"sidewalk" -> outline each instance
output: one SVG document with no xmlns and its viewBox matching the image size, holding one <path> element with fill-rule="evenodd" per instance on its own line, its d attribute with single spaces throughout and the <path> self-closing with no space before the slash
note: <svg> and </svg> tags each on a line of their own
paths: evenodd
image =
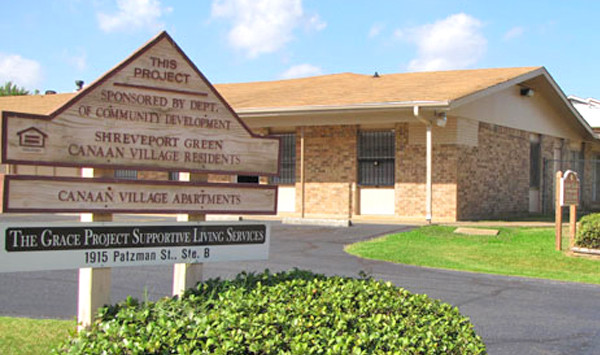
<svg viewBox="0 0 600 355">
<path fill-rule="evenodd" d="M 548 227 L 553 227 L 556 225 L 552 220 L 551 222 L 545 221 L 467 221 L 463 222 L 441 223 L 439 224 L 442 225 L 462 227 L 466 226 L 475 227 L 479 226 L 484 227 L 537 227 L 541 228 Z M 568 220 L 567 223 L 563 223 L 563 226 L 569 226 Z"/>
</svg>

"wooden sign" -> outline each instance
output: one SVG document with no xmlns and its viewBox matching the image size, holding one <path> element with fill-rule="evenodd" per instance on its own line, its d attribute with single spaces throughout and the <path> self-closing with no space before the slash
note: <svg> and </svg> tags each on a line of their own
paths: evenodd
<svg viewBox="0 0 600 355">
<path fill-rule="evenodd" d="M 160 170 L 270 176 L 278 174 L 279 138 L 255 136 L 165 31 L 127 59 L 48 116 L 43 116 L 3 111 L 2 121 L 3 163 L 147 170 Z"/>
<path fill-rule="evenodd" d="M 579 179 L 576 172 L 567 169 L 560 181 L 561 185 L 560 194 L 560 205 L 562 206 L 579 205 L 580 184 Z"/>
<path fill-rule="evenodd" d="M 563 222 L 562 209 L 563 206 L 569 206 L 569 212 L 570 216 L 569 221 L 569 234 L 570 238 L 568 247 L 573 248 L 577 229 L 577 207 L 579 203 L 580 183 L 576 172 L 568 170 L 563 174 L 560 170 L 556 172 L 555 197 L 555 249 L 558 251 L 562 250 L 562 226 Z"/>
<path fill-rule="evenodd" d="M 277 187 L 269 185 L 247 184 L 197 183 L 170 181 L 153 181 L 119 180 L 31 176 L 5 176 L 4 187 L 4 204 L 5 212 L 29 213 L 58 212 L 96 212 L 119 213 L 205 213 L 228 214 L 276 214 Z"/>
<path fill-rule="evenodd" d="M 269 225 L 245 222 L 229 224 L 190 223 L 146 223 L 142 225 L 115 223 L 79 223 L 75 225 L 55 224 L 0 224 L 0 272 L 5 272 L 66 269 L 157 265 L 221 261 L 268 260 L 270 232 Z"/>
</svg>

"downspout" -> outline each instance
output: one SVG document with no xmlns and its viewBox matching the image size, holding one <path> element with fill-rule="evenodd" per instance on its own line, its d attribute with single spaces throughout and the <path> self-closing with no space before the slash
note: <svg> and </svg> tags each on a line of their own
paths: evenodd
<svg viewBox="0 0 600 355">
<path fill-rule="evenodd" d="M 305 128 L 303 125 L 301 128 L 300 155 L 300 172 L 301 194 L 301 218 L 305 218 Z"/>
<path fill-rule="evenodd" d="M 416 118 L 420 121 L 425 124 L 426 128 L 426 216 L 425 216 L 427 223 L 431 224 L 432 218 L 432 122 L 420 116 L 419 106 L 413 106 L 413 113 Z"/>
</svg>

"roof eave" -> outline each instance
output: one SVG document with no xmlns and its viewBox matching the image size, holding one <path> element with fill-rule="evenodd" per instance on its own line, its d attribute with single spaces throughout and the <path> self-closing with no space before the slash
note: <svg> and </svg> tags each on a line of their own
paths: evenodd
<svg viewBox="0 0 600 355">
<path fill-rule="evenodd" d="M 591 138 L 597 141 L 600 140 L 600 135 L 593 130 L 593 129 L 569 100 L 562 90 L 547 71 L 542 67 L 544 77 L 545 77 L 558 95 L 561 99 L 563 103 L 576 118 L 580 125 L 584 128 Z"/>
<path fill-rule="evenodd" d="M 561 99 L 562 103 L 566 106 L 575 117 L 583 129 L 588 133 L 590 138 L 596 140 L 600 140 L 600 135 L 594 132 L 592 128 L 576 109 L 545 68 L 546 67 L 541 67 L 524 74 L 517 76 L 509 80 L 486 88 L 481 90 L 450 101 L 449 104 L 449 109 L 453 109 L 481 98 L 508 88 L 539 76 L 544 76 L 551 86 Z"/>
<path fill-rule="evenodd" d="M 450 109 L 454 109 L 458 107 L 494 93 L 498 92 L 525 81 L 547 73 L 544 67 L 540 67 L 536 69 L 518 76 L 512 78 L 508 80 L 485 88 L 455 99 L 450 100 Z"/>
<path fill-rule="evenodd" d="M 302 106 L 278 107 L 249 108 L 239 109 L 235 109 L 238 115 L 242 117 L 286 116 L 291 115 L 320 114 L 329 114 L 342 113 L 354 111 L 366 112 L 389 111 L 407 109 L 411 109 L 415 106 L 433 108 L 447 108 L 449 105 L 449 101 L 407 101 L 405 102 L 393 102 L 371 103 L 344 105 L 324 105 Z"/>
</svg>

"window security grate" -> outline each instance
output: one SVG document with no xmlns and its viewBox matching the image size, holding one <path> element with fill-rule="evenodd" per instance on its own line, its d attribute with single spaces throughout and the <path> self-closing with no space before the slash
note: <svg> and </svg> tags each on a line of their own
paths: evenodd
<svg viewBox="0 0 600 355">
<path fill-rule="evenodd" d="M 274 184 L 284 185 L 287 184 L 295 184 L 296 148 L 296 134 L 292 133 L 288 134 L 276 135 L 281 138 L 281 146 L 282 152 L 280 170 L 280 175 L 275 177 L 271 177 L 271 183 Z"/>
<path fill-rule="evenodd" d="M 395 131 L 366 131 L 364 132 L 359 132 L 358 139 L 358 179 L 359 185 L 366 186 L 393 186 L 395 173 Z"/>
</svg>

